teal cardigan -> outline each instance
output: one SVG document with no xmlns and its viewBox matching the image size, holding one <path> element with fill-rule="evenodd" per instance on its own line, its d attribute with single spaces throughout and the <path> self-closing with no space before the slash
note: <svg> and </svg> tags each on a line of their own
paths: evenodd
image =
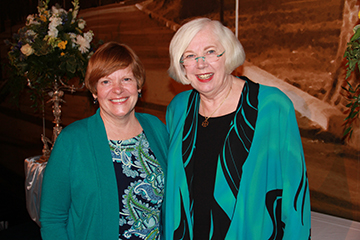
<svg viewBox="0 0 360 240">
<path fill-rule="evenodd" d="M 119 230 L 119 203 L 116 178 L 105 128 L 98 109 L 96 114 L 88 118 L 74 122 L 65 128 L 58 137 L 45 170 L 42 188 L 40 211 L 41 233 L 43 240 L 52 240 L 56 239 L 63 240 L 98 240 L 102 239 L 111 240 L 118 240 Z M 136 117 L 139 121 L 143 129 L 151 147 L 166 176 L 168 137 L 165 125 L 156 117 L 148 114 L 136 113 Z"/>
<path fill-rule="evenodd" d="M 301 239 L 310 239 L 311 215 L 309 189 L 301 140 L 293 106 L 291 100 L 277 88 L 259 85 L 257 99 L 259 104 L 255 107 L 258 113 L 252 141 L 246 160 L 241 169 L 242 173 L 237 194 L 234 196 L 229 184 L 229 180 L 225 176 L 231 172 L 221 166 L 223 155 L 219 156 L 219 162 L 216 175 L 214 197 L 218 204 L 231 220 L 225 239 L 236 240 Z M 166 185 L 165 220 L 165 239 L 193 239 L 193 215 L 188 183 L 185 168 L 190 164 L 185 152 L 196 148 L 196 131 L 183 133 L 185 120 L 191 111 L 189 107 L 200 105 L 198 93 L 194 95 L 191 90 L 179 94 L 174 98 L 168 107 L 166 115 L 166 122 L 170 136 L 169 156 Z M 240 132 L 239 115 L 235 115 L 229 131 Z M 241 113 L 244 117 L 248 113 L 240 107 L 236 111 Z M 244 139 L 232 138 L 228 141 L 243 141 Z M 228 155 L 235 161 L 240 158 L 234 155 Z M 197 121 L 193 121 L 191 128 L 195 128 Z M 246 88 L 251 80 L 247 79 Z"/>
</svg>

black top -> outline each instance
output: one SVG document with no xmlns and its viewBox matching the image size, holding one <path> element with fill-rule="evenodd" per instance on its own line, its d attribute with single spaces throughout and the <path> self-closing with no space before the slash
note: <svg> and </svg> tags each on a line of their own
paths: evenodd
<svg viewBox="0 0 360 240">
<path fill-rule="evenodd" d="M 239 191 L 242 174 L 242 168 L 248 156 L 254 134 L 257 117 L 257 113 L 259 85 L 250 81 L 245 77 L 239 77 L 245 81 L 236 111 L 231 114 L 220 117 L 210 119 L 207 127 L 203 128 L 201 124 L 205 118 L 199 115 L 200 94 L 194 89 L 189 96 L 182 141 L 182 158 L 188 186 L 190 205 L 189 216 L 187 216 L 183 200 L 181 199 L 181 220 L 179 225 L 174 232 L 174 239 L 190 239 L 190 231 L 189 227 L 193 227 L 194 237 L 195 240 L 203 239 L 210 240 L 224 239 L 234 216 L 228 216 L 225 212 L 224 208 L 226 204 L 223 200 L 218 203 L 219 199 L 214 200 L 214 187 L 221 188 L 220 184 L 224 184 L 227 189 L 227 194 L 233 194 L 229 197 L 236 199 Z M 218 170 L 221 176 L 216 176 Z"/>
<path fill-rule="evenodd" d="M 230 223 L 229 219 L 216 202 L 213 195 L 217 163 L 226 135 L 228 132 L 231 120 L 234 118 L 235 112 L 226 115 L 208 119 L 209 125 L 206 127 L 202 127 L 201 123 L 206 119 L 199 114 L 198 119 L 198 136 L 196 142 L 196 148 L 194 158 L 194 170 L 192 190 L 194 202 L 194 239 L 209 239 L 211 220 L 212 219 L 211 214 L 217 216 L 218 223 L 212 225 L 217 227 L 213 231 L 213 235 L 212 239 L 224 239 Z"/>
</svg>

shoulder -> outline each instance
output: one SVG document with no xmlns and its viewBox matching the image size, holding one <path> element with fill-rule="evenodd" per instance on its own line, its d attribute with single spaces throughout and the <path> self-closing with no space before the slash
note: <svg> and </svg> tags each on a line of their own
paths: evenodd
<svg viewBox="0 0 360 240">
<path fill-rule="evenodd" d="M 163 125 L 165 124 L 157 117 L 153 115 L 145 113 L 136 113 L 136 116 L 137 118 L 140 122 L 141 123 L 145 121 L 146 121 L 152 124 Z"/>
<path fill-rule="evenodd" d="M 95 120 L 96 116 L 96 114 L 92 116 L 90 116 L 90 117 L 75 121 L 64 128 L 61 132 L 59 136 L 59 138 L 63 140 L 67 139 L 72 140 L 75 138 L 81 138 L 85 137 L 88 133 L 89 125 L 89 123 Z"/>
<path fill-rule="evenodd" d="M 193 90 L 188 90 L 183 92 L 182 92 L 176 95 L 172 100 L 169 105 L 170 106 L 172 106 L 180 104 L 184 104 L 185 100 L 187 102 L 190 95 Z"/>
<path fill-rule="evenodd" d="M 190 96 L 194 91 L 195 90 L 188 90 L 178 94 L 175 96 L 167 107 L 167 109 L 166 114 L 169 115 L 169 114 L 171 115 L 175 113 L 179 113 L 185 111 L 188 105 L 188 103 Z"/>
<path fill-rule="evenodd" d="M 91 117 L 83 119 L 79 120 L 78 120 L 70 124 L 63 129 L 61 133 L 67 133 L 65 134 L 73 133 L 77 133 L 81 132 L 85 129 L 88 124 L 88 119 L 91 118 Z"/>
<path fill-rule="evenodd" d="M 188 106 L 188 103 L 190 98 L 193 93 L 197 93 L 193 90 L 189 90 L 180 93 L 175 96 L 168 106 L 166 112 L 166 122 L 169 127 L 169 124 L 173 126 L 175 122 L 181 121 L 184 120 L 186 110 Z"/>
<path fill-rule="evenodd" d="M 140 123 L 145 132 L 149 132 L 155 134 L 163 135 L 166 133 L 167 135 L 167 132 L 165 124 L 157 117 L 153 115 L 145 113 L 137 113 L 136 111 L 136 117 Z"/>
<path fill-rule="evenodd" d="M 259 93 L 259 97 L 269 97 L 285 99 L 289 99 L 285 93 L 280 90 L 280 89 L 276 87 L 259 84 L 260 86 Z"/>
<path fill-rule="evenodd" d="M 145 113 L 138 113 L 136 112 L 135 114 L 143 129 L 151 146 L 155 152 L 158 156 L 163 156 L 163 159 L 167 158 L 166 157 L 166 153 L 163 152 L 166 151 L 168 147 L 168 139 L 169 135 L 168 133 L 165 125 L 160 119 L 153 115 Z"/>
<path fill-rule="evenodd" d="M 259 98 L 259 108 L 262 106 L 269 106 L 285 108 L 293 108 L 293 104 L 289 97 L 286 94 L 276 87 L 269 86 L 263 85 L 260 84 L 259 93 L 258 100 Z"/>
</svg>

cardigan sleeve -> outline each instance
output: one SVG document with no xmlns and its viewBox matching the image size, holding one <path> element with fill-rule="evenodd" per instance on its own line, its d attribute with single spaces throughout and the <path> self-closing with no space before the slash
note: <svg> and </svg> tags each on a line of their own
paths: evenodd
<svg viewBox="0 0 360 240">
<path fill-rule="evenodd" d="M 70 199 L 70 179 L 69 175 L 70 169 L 69 165 L 70 163 L 70 159 L 69 152 L 71 152 L 71 144 L 67 144 L 66 136 L 63 133 L 58 136 L 45 170 L 43 180 L 40 213 L 41 229 L 42 240 L 53 240 L 58 239 L 64 240 L 68 239 L 67 224 L 69 215 Z"/>
<path fill-rule="evenodd" d="M 286 95 L 276 88 L 261 85 L 259 93 L 258 117 L 256 123 L 255 132 L 249 154 L 242 168 L 243 172 L 234 212 L 226 239 L 298 239 L 305 240 L 310 239 L 311 215 L 309 189 L 304 157 L 300 135 L 292 102 Z"/>
<path fill-rule="evenodd" d="M 311 219 L 311 213 L 310 202 L 309 187 L 305 162 L 301 139 L 293 105 L 291 104 L 286 118 L 279 120 L 282 121 L 281 135 L 283 136 L 281 150 L 281 163 L 283 183 L 282 219 L 285 224 L 285 229 L 283 239 L 294 239 L 294 237 L 298 239 L 310 239 Z"/>
<path fill-rule="evenodd" d="M 310 238 L 311 218 L 311 214 L 309 188 L 301 138 L 293 104 L 289 98 L 277 88 L 271 87 L 261 86 L 261 94 L 259 94 L 259 112 L 258 121 L 256 129 L 260 130 L 262 138 L 259 147 L 266 150 L 259 155 L 255 154 L 259 158 L 264 159 L 264 173 L 268 174 L 265 179 L 267 187 L 266 192 L 266 203 L 267 211 L 273 222 L 275 227 L 269 239 L 276 239 L 282 235 L 283 240 L 299 239 L 304 240 Z"/>
<path fill-rule="evenodd" d="M 41 231 L 44 240 L 63 239 L 89 240 L 108 239 L 118 239 L 119 229 L 119 202 L 115 172 L 107 139 L 105 128 L 99 113 L 99 110 L 95 115 L 75 122 L 63 129 L 57 140 L 53 149 L 46 169 L 44 175 L 42 196 L 40 208 L 40 221 L 42 226 Z"/>
</svg>

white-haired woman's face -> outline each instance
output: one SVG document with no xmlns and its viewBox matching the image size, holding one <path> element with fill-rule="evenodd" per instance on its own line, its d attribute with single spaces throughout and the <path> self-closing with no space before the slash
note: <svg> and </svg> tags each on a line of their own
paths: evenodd
<svg viewBox="0 0 360 240">
<path fill-rule="evenodd" d="M 189 45 L 185 50 L 182 60 L 184 61 L 185 72 L 187 77 L 190 81 L 193 88 L 194 88 L 202 94 L 208 95 L 209 97 L 214 94 L 216 95 L 222 88 L 227 75 L 225 72 L 225 59 L 226 53 L 224 53 L 224 49 L 212 31 L 211 27 L 207 26 L 195 35 Z"/>
</svg>

